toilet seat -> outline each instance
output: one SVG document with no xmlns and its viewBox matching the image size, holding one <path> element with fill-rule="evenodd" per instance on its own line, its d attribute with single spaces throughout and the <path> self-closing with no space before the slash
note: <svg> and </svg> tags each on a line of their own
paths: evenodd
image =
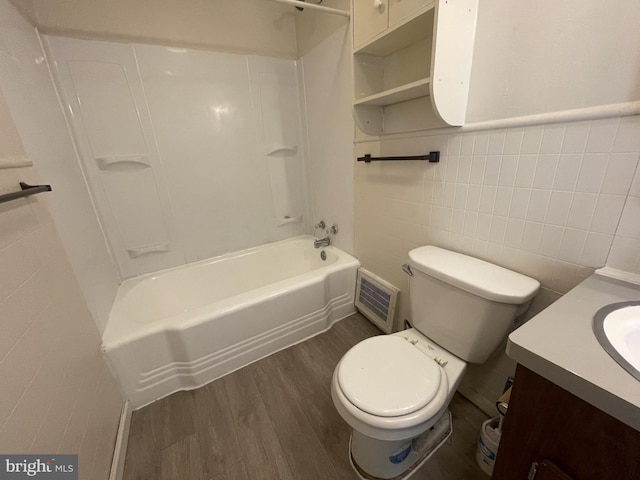
<svg viewBox="0 0 640 480">
<path fill-rule="evenodd" d="M 338 379 L 338 374 L 346 355 L 342 358 L 334 370 L 331 385 L 331 393 L 334 405 L 342 418 L 355 430 L 371 438 L 386 441 L 398 441 L 417 437 L 434 425 L 446 410 L 450 400 L 458 385 L 466 368 L 466 363 L 443 349 L 428 338 L 414 329 L 409 329 L 397 333 L 380 337 L 386 342 L 391 338 L 398 337 L 407 343 L 406 347 L 413 348 L 424 356 L 424 361 L 433 363 L 440 372 L 440 380 L 437 391 L 431 400 L 422 407 L 415 411 L 404 415 L 389 417 L 370 414 L 353 404 L 345 395 Z M 376 351 L 376 356 L 382 356 L 385 348 L 384 344 Z"/>
<path fill-rule="evenodd" d="M 338 383 L 345 397 L 356 407 L 366 413 L 382 417 L 397 417 L 407 415 L 422 409 L 432 401 L 440 389 L 444 374 L 439 366 L 430 358 L 405 339 L 398 336 L 376 336 L 360 342 L 345 354 L 337 370 Z"/>
<path fill-rule="evenodd" d="M 435 423 L 446 409 L 449 383 L 446 373 L 442 372 L 439 388 L 433 399 L 423 407 L 416 411 L 409 414 L 395 417 L 384 417 L 370 414 L 355 406 L 344 394 L 338 382 L 338 367 L 333 375 L 331 392 L 335 407 L 344 420 L 354 429 L 372 438 L 392 441 L 412 438 L 419 435 Z"/>
</svg>

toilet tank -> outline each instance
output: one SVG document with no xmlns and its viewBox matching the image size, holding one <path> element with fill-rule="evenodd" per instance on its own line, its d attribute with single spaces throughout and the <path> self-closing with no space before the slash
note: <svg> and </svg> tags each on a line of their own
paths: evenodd
<svg viewBox="0 0 640 480">
<path fill-rule="evenodd" d="M 442 347 L 464 360 L 474 363 L 484 363 L 505 337 L 517 316 L 524 312 L 539 289 L 539 282 L 529 277 L 472 257 L 432 246 L 425 246 L 409 251 L 409 264 L 413 273 L 409 278 L 410 308 L 413 327 Z"/>
</svg>

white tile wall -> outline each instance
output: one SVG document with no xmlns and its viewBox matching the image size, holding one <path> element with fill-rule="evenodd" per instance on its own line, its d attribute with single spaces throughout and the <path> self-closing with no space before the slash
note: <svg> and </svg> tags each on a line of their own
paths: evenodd
<svg viewBox="0 0 640 480">
<path fill-rule="evenodd" d="M 639 124 L 635 116 L 621 119 L 542 126 L 486 133 L 472 133 L 452 136 L 440 141 L 447 143 L 448 154 L 442 156 L 439 164 L 423 165 L 419 174 L 425 178 L 422 204 L 424 209 L 421 243 L 433 243 L 483 257 L 500 258 L 502 249 L 510 248 L 549 259 L 559 269 L 565 268 L 574 277 L 576 269 L 603 267 L 622 216 L 622 223 L 617 235 L 629 239 L 640 240 L 640 201 L 634 196 L 627 197 L 638 163 L 640 147 L 634 143 L 640 127 L 636 130 L 630 127 Z M 407 168 L 407 164 L 377 166 L 379 172 L 373 173 L 371 167 L 357 178 L 366 182 L 372 195 L 390 195 L 377 186 L 384 187 L 384 178 L 397 179 L 399 171 Z M 451 145 L 463 144 L 468 150 L 473 140 L 472 155 L 453 156 Z M 596 153 L 616 145 L 627 153 Z M 523 265 L 510 265 L 523 272 Z M 358 245 L 366 242 L 366 238 L 359 238 Z M 515 155 L 520 138 L 520 154 Z M 366 208 L 367 198 L 360 203 Z M 634 152 L 627 151 L 635 147 L 639 150 Z M 503 154 L 506 147 L 510 155 Z M 619 127 L 615 136 L 614 127 Z"/>
<path fill-rule="evenodd" d="M 94 319 L 100 331 L 104 328 L 110 308 L 118 287 L 119 279 L 92 203 L 60 105 L 57 98 L 37 35 L 33 28 L 7 0 L 0 0 L 0 56 L 0 87 L 3 91 L 15 125 L 22 139 L 27 154 L 37 167 L 44 182 L 53 185 L 54 193 L 48 196 L 48 205 L 55 220 L 57 228 Z M 0 146 L 6 148 L 4 141 Z"/>
<path fill-rule="evenodd" d="M 633 154 L 619 158 L 616 153 L 616 159 L 621 160 L 618 169 L 620 173 L 616 175 L 620 183 L 630 184 L 628 196 L 626 200 L 607 263 L 611 267 L 635 273 L 640 275 L 640 168 L 636 168 L 635 175 L 631 175 L 631 167 L 627 164 L 632 163 Z M 637 145 L 636 139 L 640 136 L 640 122 L 627 122 L 636 128 L 631 128 L 625 123 L 624 130 L 625 134 L 635 135 L 635 139 L 627 141 L 626 146 Z M 624 141 L 620 140 L 615 144 L 622 145 Z"/>
<path fill-rule="evenodd" d="M 364 266 L 402 289 L 398 319 L 408 318 L 407 280 L 399 267 L 407 261 L 407 251 L 420 245 L 433 244 L 478 257 L 534 277 L 542 283 L 542 289 L 526 314 L 529 318 L 546 307 L 598 268 L 605 265 L 640 272 L 640 179 L 637 170 L 640 157 L 640 116 L 553 125 L 544 125 L 493 131 L 431 136 L 356 145 L 356 154 L 381 153 L 388 155 L 416 154 L 416 150 L 441 150 L 441 163 L 404 162 L 356 164 L 356 253 Z M 478 404 L 493 412 L 493 398 L 514 366 L 504 355 L 499 355 L 486 366 L 472 366 L 461 388 Z M 405 206 L 391 209 L 384 206 L 400 203 Z M 420 215 L 409 214 L 418 209 L 423 209 Z"/>
<path fill-rule="evenodd" d="M 0 386 L 0 451 L 9 454 L 39 454 L 78 453 L 82 478 L 108 479 L 122 401 L 117 385 L 100 353 L 100 337 L 67 258 L 51 215 L 45 205 L 70 186 L 63 181 L 55 184 L 53 192 L 0 204 Z M 36 132 L 42 139 L 28 149 L 38 161 L 47 156 L 47 181 L 56 161 L 59 172 L 72 173 L 73 157 L 64 159 L 64 151 L 73 155 L 55 96 L 51 90 L 45 64 L 34 60 L 33 54 L 40 52 L 33 30 L 5 0 L 0 0 L 0 78 L 0 131 L 18 130 L 23 139 L 33 139 Z M 38 185 L 42 180 L 33 167 L 0 170 L 0 193 L 16 192 L 20 181 Z M 82 273 L 91 268 L 98 270 L 91 275 L 81 275 L 91 289 L 103 279 L 100 243 L 93 251 L 91 267 L 76 255 L 76 267 Z M 77 237 L 91 250 L 92 234 L 81 230 L 74 232 Z M 0 157 L 16 153 L 14 147 L 0 141 Z M 65 213 L 70 216 L 76 215 L 81 208 L 73 204 Z M 12 101 L 3 102 L 7 91 Z M 21 156 L 26 154 L 18 142 Z"/>
<path fill-rule="evenodd" d="M 82 478 L 108 479 L 110 465 L 122 402 L 116 383 L 101 355 L 99 348 L 100 339 L 63 249 L 52 219 L 44 205 L 46 200 L 42 195 L 0 205 L 0 340 L 0 447 L 0 452 L 13 454 L 78 453 Z M 5 170 L 0 173 L 0 192 L 15 191 L 19 180 L 35 183 L 40 180 L 32 168 Z"/>
</svg>

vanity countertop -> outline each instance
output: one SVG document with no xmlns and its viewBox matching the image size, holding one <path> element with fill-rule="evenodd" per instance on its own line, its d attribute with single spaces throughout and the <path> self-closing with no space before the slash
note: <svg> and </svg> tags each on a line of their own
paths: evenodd
<svg viewBox="0 0 640 480">
<path fill-rule="evenodd" d="M 517 362 L 640 432 L 640 383 L 612 359 L 600 345 L 592 330 L 593 315 L 603 306 L 617 302 L 640 300 L 640 286 L 595 273 L 532 319 L 510 334 L 507 346 L 507 355 Z"/>
</svg>

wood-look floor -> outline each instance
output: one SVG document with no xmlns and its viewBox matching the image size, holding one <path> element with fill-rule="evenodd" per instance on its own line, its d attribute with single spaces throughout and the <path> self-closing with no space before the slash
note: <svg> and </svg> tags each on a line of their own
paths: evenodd
<svg viewBox="0 0 640 480">
<path fill-rule="evenodd" d="M 336 411 L 331 401 L 330 382 L 335 366 L 344 353 L 357 342 L 381 332 L 361 315 L 356 314 L 336 324 L 327 332 L 259 361 L 196 390 L 176 393 L 133 413 L 123 479 L 174 480 L 331 480 L 335 479 L 358 480 L 348 461 L 349 428 Z M 411 479 L 457 480 L 488 479 L 475 462 L 476 439 L 486 415 L 457 393 L 450 407 L 453 415 L 454 431 L 452 443 L 443 447 Z"/>
</svg>

